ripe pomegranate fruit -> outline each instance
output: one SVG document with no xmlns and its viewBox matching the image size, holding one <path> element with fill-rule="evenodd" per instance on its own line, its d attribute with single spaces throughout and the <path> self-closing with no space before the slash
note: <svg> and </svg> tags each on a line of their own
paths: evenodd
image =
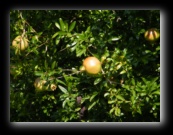
<svg viewBox="0 0 173 135">
<path fill-rule="evenodd" d="M 92 74 L 98 74 L 101 70 L 101 62 L 95 57 L 89 56 L 91 57 L 87 57 L 83 62 L 83 71 L 84 69 L 87 73 Z"/>
<path fill-rule="evenodd" d="M 155 40 L 159 39 L 160 35 L 159 31 L 157 29 L 153 28 L 152 28 L 148 30 L 144 33 L 144 35 L 145 39 L 152 42 L 157 41 Z"/>
<path fill-rule="evenodd" d="M 27 38 L 21 36 L 17 36 L 12 42 L 12 45 L 13 47 L 22 51 L 26 49 L 28 46 L 28 42 Z"/>
</svg>

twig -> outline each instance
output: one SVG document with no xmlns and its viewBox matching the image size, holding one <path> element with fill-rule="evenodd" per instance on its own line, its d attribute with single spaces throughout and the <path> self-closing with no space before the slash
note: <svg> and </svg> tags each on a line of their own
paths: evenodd
<svg viewBox="0 0 173 135">
<path fill-rule="evenodd" d="M 36 48 L 38 48 L 42 46 L 48 42 L 48 39 L 47 41 L 43 43 Z M 32 52 L 34 52 L 32 50 L 26 54 L 25 57 L 31 53 Z"/>
<path fill-rule="evenodd" d="M 80 73 L 81 72 L 83 71 L 76 71 L 76 73 L 72 73 L 67 75 L 69 76 Z M 63 78 L 65 76 L 61 76 L 56 78 L 60 79 L 58 78 Z"/>
</svg>

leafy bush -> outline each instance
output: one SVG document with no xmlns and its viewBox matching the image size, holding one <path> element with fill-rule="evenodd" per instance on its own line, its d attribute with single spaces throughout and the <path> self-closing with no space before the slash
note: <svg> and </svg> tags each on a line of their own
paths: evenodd
<svg viewBox="0 0 173 135">
<path fill-rule="evenodd" d="M 160 29 L 160 11 L 154 10 L 88 10 L 61 10 L 57 11 L 51 10 L 22 10 L 10 10 L 10 76 L 11 80 L 10 87 L 10 121 L 21 122 L 74 122 L 78 121 L 83 122 L 128 122 L 132 121 L 143 122 L 150 121 L 148 122 L 160 121 L 160 41 L 153 42 L 145 41 L 144 34 L 147 29 L 154 28 Z M 96 75 L 89 75 L 85 72 L 79 71 L 84 59 L 89 56 L 93 56 L 99 59 L 102 63 L 102 72 Z M 28 47 L 23 51 L 17 51 L 12 46 L 12 41 L 19 35 L 23 36 L 28 39 Z M 46 81 L 45 86 L 49 86 L 53 83 L 57 86 L 54 91 L 49 87 L 46 91 L 36 92 L 34 85 L 34 80 L 39 77 Z"/>
</svg>

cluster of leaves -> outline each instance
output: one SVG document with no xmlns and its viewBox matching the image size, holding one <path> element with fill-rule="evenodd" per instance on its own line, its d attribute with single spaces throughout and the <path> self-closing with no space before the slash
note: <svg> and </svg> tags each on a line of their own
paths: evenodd
<svg viewBox="0 0 173 135">
<path fill-rule="evenodd" d="M 10 47 L 10 73 L 13 71 L 11 75 L 10 92 L 10 121 L 17 121 L 32 122 L 36 121 L 43 122 L 72 122 L 76 121 L 91 122 L 104 122 L 153 121 L 160 121 L 160 44 L 159 40 L 153 43 L 150 43 L 144 39 L 144 32 L 149 28 L 154 27 L 160 30 L 160 12 L 156 10 L 147 10 L 143 11 L 139 10 L 74 10 L 61 10 L 57 11 L 51 10 L 47 10 L 41 11 L 37 10 L 29 11 L 12 10 L 10 13 L 10 43 L 16 36 L 25 34 L 29 41 L 29 47 L 24 51 L 17 55 L 14 49 Z M 94 56 L 102 61 L 102 72 L 95 76 L 91 76 L 85 73 L 79 71 L 81 65 L 84 58 L 89 56 Z M 35 92 L 34 82 L 37 77 L 47 80 L 47 84 L 52 83 L 57 84 L 57 89 L 54 91 Z M 83 106 L 86 108 L 82 118 L 80 114 Z M 76 102 L 79 96 L 82 96 L 81 103 Z M 50 76 L 55 79 L 49 81 Z"/>
</svg>

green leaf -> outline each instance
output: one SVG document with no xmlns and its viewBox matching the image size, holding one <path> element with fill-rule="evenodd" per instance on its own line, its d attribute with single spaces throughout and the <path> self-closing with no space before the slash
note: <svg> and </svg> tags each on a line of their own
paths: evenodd
<svg viewBox="0 0 173 135">
<path fill-rule="evenodd" d="M 57 82 L 66 86 L 66 84 L 62 81 L 58 79 L 56 79 L 56 83 Z"/>
<path fill-rule="evenodd" d="M 146 101 L 149 102 L 149 97 L 146 97 Z"/>
<path fill-rule="evenodd" d="M 94 97 L 98 95 L 98 92 L 94 92 L 89 100 L 91 102 Z"/>
<path fill-rule="evenodd" d="M 83 97 L 81 101 L 81 104 L 83 104 L 86 100 L 90 98 L 90 96 L 86 96 L 88 97 Z"/>
<path fill-rule="evenodd" d="M 96 85 L 103 79 L 101 78 L 97 78 L 96 80 L 95 78 L 94 85 Z"/>
<path fill-rule="evenodd" d="M 52 23 L 50 23 L 47 28 L 48 28 L 49 30 L 52 25 Z"/>
<path fill-rule="evenodd" d="M 55 22 L 55 26 L 59 29 L 61 30 L 61 28 L 58 22 Z"/>
<path fill-rule="evenodd" d="M 137 106 L 137 112 L 140 114 L 142 114 L 140 106 Z"/>
<path fill-rule="evenodd" d="M 110 114 L 114 112 L 113 111 L 115 110 L 115 107 L 113 107 L 109 112 Z"/>
<path fill-rule="evenodd" d="M 69 98 L 67 98 L 63 101 L 62 106 L 64 108 L 66 104 L 69 100 Z"/>
<path fill-rule="evenodd" d="M 135 81 L 133 77 L 131 80 L 132 85 L 135 86 Z"/>
<path fill-rule="evenodd" d="M 105 93 L 104 96 L 105 97 L 111 94 L 109 93 Z"/>
<path fill-rule="evenodd" d="M 150 94 L 154 95 L 152 94 L 160 95 L 160 91 L 155 91 Z"/>
<path fill-rule="evenodd" d="M 63 21 L 62 18 L 59 18 L 60 26 L 61 30 L 64 31 L 65 31 L 65 26 Z"/>
<path fill-rule="evenodd" d="M 119 107 L 115 107 L 115 114 L 116 116 L 120 116 L 121 113 L 121 109 Z"/>
<path fill-rule="evenodd" d="M 148 94 L 146 93 L 140 93 L 140 96 L 146 96 Z"/>
<path fill-rule="evenodd" d="M 43 112 L 46 113 L 47 113 L 47 109 L 44 109 Z"/>
<path fill-rule="evenodd" d="M 88 26 L 86 31 L 85 32 L 85 33 L 89 33 L 90 31 L 90 26 Z"/>
<path fill-rule="evenodd" d="M 34 74 L 36 76 L 42 76 L 44 73 L 45 72 L 39 71 L 35 71 Z"/>
<path fill-rule="evenodd" d="M 134 97 L 136 97 L 136 91 L 133 89 L 131 89 L 132 95 Z"/>
<path fill-rule="evenodd" d="M 51 76 L 59 72 L 53 70 L 49 72 L 48 75 L 49 76 Z"/>
<path fill-rule="evenodd" d="M 52 37 L 52 39 L 56 37 L 59 33 L 60 32 L 56 32 Z"/>
<path fill-rule="evenodd" d="M 36 44 L 38 41 L 38 35 L 34 35 L 36 36 L 33 36 L 31 42 L 33 43 L 31 44 Z"/>
<path fill-rule="evenodd" d="M 114 37 L 110 39 L 113 41 L 117 41 L 122 38 L 120 37 Z"/>
<path fill-rule="evenodd" d="M 64 86 L 58 85 L 59 89 L 64 93 L 65 93 L 65 94 L 69 92 L 63 87 Z"/>
<path fill-rule="evenodd" d="M 156 77 L 150 82 L 152 83 L 156 82 L 158 79 L 158 77 Z"/>
<path fill-rule="evenodd" d="M 58 32 L 60 36 L 64 36 L 68 33 L 64 31 L 60 31 Z"/>
<path fill-rule="evenodd" d="M 144 78 L 142 77 L 143 82 L 146 84 L 148 84 L 148 81 Z"/>
<path fill-rule="evenodd" d="M 81 108 L 82 107 L 79 107 L 75 109 L 75 112 L 79 111 Z"/>
<path fill-rule="evenodd" d="M 77 37 L 82 41 L 84 41 L 86 38 L 87 37 L 83 34 L 85 33 L 81 33 L 80 35 L 79 33 Z"/>
<path fill-rule="evenodd" d="M 54 61 L 51 66 L 52 71 L 54 69 L 56 65 L 56 61 Z"/>
<path fill-rule="evenodd" d="M 127 71 L 123 70 L 119 73 L 122 74 L 127 73 L 125 72 Z"/>
<path fill-rule="evenodd" d="M 117 70 L 121 68 L 122 67 L 122 63 L 120 62 L 116 65 L 115 69 Z"/>
<path fill-rule="evenodd" d="M 73 67 L 72 70 L 73 73 L 78 73 L 78 70 L 77 69 Z"/>
<path fill-rule="evenodd" d="M 71 47 L 70 50 L 72 53 L 76 48 L 78 46 L 74 45 L 76 46 Z"/>
<path fill-rule="evenodd" d="M 67 37 L 70 37 L 68 38 L 72 37 L 72 34 L 71 33 L 67 33 Z"/>
<path fill-rule="evenodd" d="M 69 32 L 71 32 L 74 28 L 76 24 L 76 21 L 72 22 L 69 28 Z"/>
<path fill-rule="evenodd" d="M 97 102 L 93 102 L 88 108 L 89 111 L 96 103 Z"/>
<path fill-rule="evenodd" d="M 58 36 L 55 41 L 55 44 L 58 45 L 60 41 L 60 38 Z"/>
<path fill-rule="evenodd" d="M 48 64 L 46 60 L 44 62 L 45 69 L 49 68 L 48 67 Z"/>
<path fill-rule="evenodd" d="M 65 29 L 64 27 L 65 31 L 68 31 L 68 23 L 66 22 L 64 22 L 64 25 Z"/>
<path fill-rule="evenodd" d="M 130 90 L 130 89 L 129 85 L 123 85 L 122 87 L 126 89 L 126 90 Z"/>
<path fill-rule="evenodd" d="M 35 47 L 32 51 L 33 51 L 33 54 L 34 52 L 37 56 L 39 53 L 37 49 L 36 51 Z"/>
<path fill-rule="evenodd" d="M 76 56 L 78 57 L 85 53 L 86 51 L 86 47 L 82 45 L 81 46 L 77 46 L 76 51 Z"/>
<path fill-rule="evenodd" d="M 116 102 L 114 100 L 110 100 L 109 99 L 108 104 L 112 104 Z"/>
<path fill-rule="evenodd" d="M 125 100 L 124 97 L 123 97 L 120 95 L 116 95 L 116 98 L 123 101 Z"/>
<path fill-rule="evenodd" d="M 131 97 L 131 101 L 133 105 L 135 102 L 136 95 L 136 91 L 133 89 L 131 89 L 132 94 Z"/>
<path fill-rule="evenodd" d="M 155 102 L 157 103 L 153 103 L 155 104 L 153 105 L 160 106 L 160 102 Z"/>
</svg>

